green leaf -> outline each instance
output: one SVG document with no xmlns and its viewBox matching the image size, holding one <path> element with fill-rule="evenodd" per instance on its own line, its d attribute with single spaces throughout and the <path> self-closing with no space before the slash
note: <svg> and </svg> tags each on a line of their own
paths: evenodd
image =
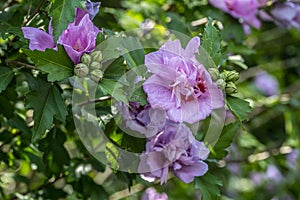
<svg viewBox="0 0 300 200">
<path fill-rule="evenodd" d="M 69 23 L 74 21 L 75 17 L 76 9 L 76 7 L 84 9 L 85 7 L 85 1 L 83 0 L 55 0 L 51 8 L 51 11 L 50 16 L 52 17 L 52 21 L 53 33 L 55 41 L 56 41 L 61 34 L 62 34 L 63 30 L 67 29 L 67 27 Z"/>
<path fill-rule="evenodd" d="M 214 61 L 216 65 L 218 65 L 222 64 L 225 60 L 226 56 L 222 54 L 223 49 L 221 45 L 221 40 L 222 42 L 221 36 L 219 32 L 212 24 L 212 19 L 209 19 L 209 23 L 206 25 L 202 39 L 201 45 L 208 53 L 212 58 Z"/>
<path fill-rule="evenodd" d="M 44 134 L 46 130 L 51 128 L 53 121 L 53 117 L 60 121 L 64 122 L 67 114 L 67 109 L 63 99 L 56 85 L 54 85 L 38 79 L 40 85 L 39 89 L 32 91 L 26 98 L 28 103 L 34 110 L 33 120 L 34 120 L 33 132 L 32 141 L 34 142 L 41 138 L 43 134 Z"/>
<path fill-rule="evenodd" d="M 109 79 L 102 79 L 99 84 L 100 89 L 102 90 L 104 94 L 109 94 L 113 96 L 117 101 L 128 102 L 127 98 L 122 88 L 123 88 L 122 84 L 120 84 L 117 80 Z"/>
<path fill-rule="evenodd" d="M 47 48 L 45 52 L 35 50 L 35 51 L 24 49 L 25 54 L 29 56 L 35 63 L 37 68 L 47 73 L 48 73 L 48 81 L 52 82 L 55 81 L 59 81 L 65 78 L 70 77 L 73 75 L 73 71 L 74 65 L 67 54 L 66 53 L 62 46 L 58 45 L 58 51 L 56 51 L 52 49 L 48 49 Z"/>
<path fill-rule="evenodd" d="M 45 167 L 45 172 L 48 176 L 52 176 L 52 174 L 56 174 L 56 175 L 60 174 L 62 170 L 64 170 L 63 166 L 69 164 L 70 160 L 69 154 L 68 153 L 64 146 L 66 139 L 65 133 L 61 131 L 58 129 L 54 128 L 48 133 L 46 138 L 42 139 L 39 143 L 39 148 L 43 153 L 44 151 L 43 158 L 43 162 L 45 163 L 46 169 Z"/>
<path fill-rule="evenodd" d="M 215 146 L 214 145 L 213 150 L 210 156 L 210 157 L 212 156 L 217 159 L 219 160 L 226 156 L 227 154 L 226 147 L 227 149 L 230 145 L 234 137 L 239 126 L 238 127 L 238 123 L 233 123 L 226 126 L 225 126 L 219 139 Z"/>
<path fill-rule="evenodd" d="M 220 193 L 219 186 L 223 186 L 222 181 L 215 176 L 209 173 L 206 173 L 205 175 L 201 177 L 197 177 L 195 180 L 195 188 L 200 190 L 202 197 L 203 200 L 215 200 L 220 199 Z"/>
<path fill-rule="evenodd" d="M 241 122 L 248 119 L 248 112 L 249 114 L 252 110 L 252 109 L 249 104 L 250 103 L 237 97 L 231 96 L 227 96 L 226 101 L 227 105 L 229 109 L 237 119 Z"/>
<path fill-rule="evenodd" d="M 142 45 L 136 38 L 132 37 L 127 37 L 129 38 L 125 38 L 121 43 L 121 44 L 125 50 L 126 50 L 124 55 L 123 56 L 130 68 L 134 68 L 136 67 L 144 64 L 144 60 L 145 56 L 144 51 Z"/>
<path fill-rule="evenodd" d="M 8 84 L 10 83 L 14 75 L 14 71 L 11 68 L 7 67 L 0 66 L 0 93 L 7 88 Z"/>
</svg>

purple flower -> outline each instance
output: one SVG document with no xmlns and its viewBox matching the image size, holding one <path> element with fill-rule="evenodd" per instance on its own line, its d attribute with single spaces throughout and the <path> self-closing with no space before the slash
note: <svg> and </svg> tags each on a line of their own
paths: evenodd
<svg viewBox="0 0 300 200">
<path fill-rule="evenodd" d="M 130 131 L 135 131 L 143 135 L 148 138 L 151 137 L 161 131 L 167 119 L 167 117 L 165 111 L 158 109 L 154 109 L 149 105 L 142 106 L 137 102 L 129 102 L 129 107 L 123 103 L 119 103 L 117 106 L 119 113 L 121 116 L 123 120 L 121 121 L 119 125 L 122 129 L 127 129 L 128 127 Z M 134 136 L 138 137 L 138 134 Z"/>
<path fill-rule="evenodd" d="M 141 156 L 141 160 L 139 166 L 139 172 L 142 173 L 142 178 L 149 181 L 153 181 L 160 178 L 161 184 L 167 182 L 168 174 L 170 169 L 174 174 L 176 176 L 185 183 L 189 183 L 193 181 L 195 176 L 202 176 L 207 172 L 208 168 L 207 164 L 202 161 L 208 157 L 209 151 L 203 143 L 196 140 L 189 129 L 185 125 L 172 122 L 168 122 L 162 131 L 155 137 L 149 140 L 146 145 L 146 152 Z"/>
<path fill-rule="evenodd" d="M 211 78 L 204 66 L 197 61 L 194 54 L 198 53 L 198 49 L 200 45 L 200 39 L 197 37 L 193 37 L 184 50 L 182 47 L 179 40 L 168 41 L 157 51 L 146 55 L 145 60 L 145 64 L 149 71 L 153 73 L 153 75 L 147 79 L 143 85 L 144 90 L 148 96 L 148 101 L 153 108 L 165 109 L 171 121 L 194 123 L 204 119 L 209 116 L 213 109 L 221 107 L 224 105 L 223 93 L 218 89 L 216 84 L 212 82 Z"/>
<path fill-rule="evenodd" d="M 96 45 L 96 39 L 97 35 L 100 31 L 97 27 L 93 25 L 92 21 L 90 19 L 88 14 L 86 14 L 76 26 L 76 19 L 74 23 L 70 23 L 67 28 L 58 39 L 57 43 L 63 45 L 67 53 L 71 59 L 74 63 L 75 64 L 79 63 L 81 57 L 84 53 L 88 53 L 94 50 Z"/>
<path fill-rule="evenodd" d="M 297 169 L 298 165 L 298 163 L 299 151 L 297 149 L 293 149 L 291 153 L 287 154 L 286 159 L 287 159 L 286 161 L 288 162 L 286 162 L 288 166 L 292 169 Z"/>
<path fill-rule="evenodd" d="M 168 200 L 168 196 L 164 193 L 161 194 L 157 193 L 155 189 L 153 188 L 147 188 L 144 193 L 141 200 Z"/>
<path fill-rule="evenodd" d="M 274 8 L 271 10 L 271 14 L 276 24 L 283 27 L 289 28 L 293 27 L 297 29 L 300 29 L 300 5 L 292 2 L 283 2 L 285 3 L 280 3 L 276 4 Z"/>
<path fill-rule="evenodd" d="M 266 72 L 262 72 L 264 73 L 259 74 L 255 77 L 254 82 L 255 86 L 267 96 L 271 96 L 277 94 L 278 94 L 279 90 L 278 87 L 278 83 L 275 77 L 274 77 Z"/>
<path fill-rule="evenodd" d="M 233 16 L 234 18 L 241 19 L 245 30 L 247 34 L 247 32 L 249 28 L 249 25 L 254 27 L 256 28 L 260 28 L 261 24 L 258 18 L 257 17 L 258 9 L 259 7 L 264 5 L 268 1 L 264 0 L 209 0 L 210 3 L 214 6 Z"/>
<path fill-rule="evenodd" d="M 85 53 L 88 53 L 94 50 L 96 44 L 96 40 L 97 34 L 101 31 L 95 26 L 94 26 L 90 18 L 93 18 L 99 9 L 100 3 L 93 3 L 88 0 L 87 3 L 87 10 L 84 11 L 80 9 L 76 8 L 76 15 L 73 23 L 69 23 L 68 27 L 62 34 L 58 39 L 57 44 L 63 45 L 67 53 L 75 65 L 80 61 L 81 56 Z M 32 50 L 38 50 L 43 51 L 47 48 L 56 49 L 56 44 L 54 43 L 53 30 L 51 26 L 51 20 L 49 26 L 49 34 L 39 29 L 30 27 L 21 27 L 25 38 L 30 40 L 29 48 Z"/>
<path fill-rule="evenodd" d="M 48 33 L 36 28 L 30 27 L 23 27 L 21 28 L 25 38 L 30 40 L 29 46 L 30 50 L 35 50 L 44 51 L 48 48 L 53 49 L 51 48 L 55 48 L 56 45 L 54 43 L 53 30 L 51 26 L 51 20 L 48 27 Z"/>
<path fill-rule="evenodd" d="M 75 25 L 77 25 L 81 20 L 84 16 L 85 14 L 89 14 L 90 21 L 91 20 L 93 20 L 95 16 L 96 16 L 99 11 L 100 6 L 101 2 L 92 2 L 89 0 L 87 0 L 86 3 L 86 10 L 84 10 L 77 8 L 76 11 Z"/>
</svg>

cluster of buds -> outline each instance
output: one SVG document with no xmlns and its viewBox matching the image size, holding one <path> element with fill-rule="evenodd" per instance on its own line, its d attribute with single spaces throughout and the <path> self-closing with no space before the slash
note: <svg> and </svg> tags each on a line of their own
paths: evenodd
<svg viewBox="0 0 300 200">
<path fill-rule="evenodd" d="M 102 64 L 101 62 L 103 61 L 102 52 L 100 51 L 95 51 L 90 54 L 86 54 L 86 52 L 81 58 L 81 63 L 77 64 L 74 69 L 74 71 L 75 75 L 81 78 L 88 77 L 92 79 L 93 81 L 97 82 L 103 78 Z"/>
<path fill-rule="evenodd" d="M 215 81 L 219 89 L 224 90 L 225 90 L 227 94 L 232 94 L 237 92 L 236 82 L 239 78 L 239 73 L 234 70 L 229 71 L 225 70 L 221 71 L 223 72 L 221 74 L 217 68 L 209 68 L 208 71 L 213 81 Z"/>
</svg>

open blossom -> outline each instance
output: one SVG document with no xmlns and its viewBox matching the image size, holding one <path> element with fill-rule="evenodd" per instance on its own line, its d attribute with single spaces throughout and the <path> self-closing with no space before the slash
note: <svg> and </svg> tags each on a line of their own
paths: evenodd
<svg viewBox="0 0 300 200">
<path fill-rule="evenodd" d="M 144 90 L 148 96 L 148 101 L 153 108 L 159 108 L 166 111 L 170 120 L 177 122 L 183 122 L 194 123 L 204 119 L 209 116 L 213 109 L 221 107 L 224 105 L 223 93 L 218 89 L 216 84 L 212 80 L 204 66 L 197 61 L 194 54 L 198 53 L 198 49 L 200 45 L 200 41 L 199 37 L 195 37 L 190 40 L 185 49 L 182 48 L 179 40 L 168 41 L 157 51 L 146 55 L 145 60 L 145 64 L 149 71 L 153 73 L 153 75 L 147 79 L 143 85 Z"/>
<path fill-rule="evenodd" d="M 75 65 L 79 62 L 82 55 L 87 52 L 88 53 L 95 49 L 96 41 L 96 37 L 100 30 L 95 26 L 93 24 L 91 20 L 99 9 L 99 3 L 94 3 L 87 0 L 87 9 L 83 11 L 82 9 L 76 8 L 76 15 L 73 23 L 69 23 L 68 27 L 62 34 L 58 39 L 57 44 L 63 45 L 67 53 Z M 29 47 L 31 50 L 35 50 L 44 51 L 48 48 L 52 49 L 56 49 L 56 45 L 54 42 L 53 31 L 52 26 L 50 21 L 48 29 L 48 33 L 36 28 L 30 27 L 22 27 L 22 31 L 25 38 L 30 40 Z"/>
<path fill-rule="evenodd" d="M 235 18 L 242 19 L 243 21 L 244 28 L 247 34 L 249 27 L 249 25 L 254 27 L 256 28 L 260 28 L 261 24 L 261 23 L 257 17 L 258 9 L 260 6 L 264 6 L 267 1 L 265 0 L 209 0 L 210 3 L 214 6 L 233 16 Z"/>
<path fill-rule="evenodd" d="M 135 131 L 147 138 L 152 137 L 152 136 L 157 134 L 162 129 L 165 124 L 166 120 L 166 115 L 165 111 L 158 109 L 151 108 L 151 106 L 150 105 L 146 105 L 142 106 L 137 102 L 129 102 L 129 106 L 128 106 L 123 103 L 118 103 L 117 107 L 119 111 L 119 113 L 123 120 L 124 124 L 125 125 L 121 124 L 118 125 L 122 128 L 130 129 L 127 131 Z M 138 135 L 135 134 L 136 138 Z"/>
<path fill-rule="evenodd" d="M 142 199 L 140 200 L 168 200 L 168 196 L 164 193 L 161 194 L 157 192 L 154 188 L 147 188 L 143 194 Z"/>
<path fill-rule="evenodd" d="M 202 176 L 207 172 L 208 168 L 207 164 L 202 161 L 208 157 L 209 151 L 203 143 L 196 140 L 189 129 L 185 125 L 172 122 L 167 122 L 163 130 L 155 137 L 149 140 L 146 145 L 146 152 L 141 156 L 141 160 L 139 166 L 139 172 L 142 173 L 142 178 L 149 181 L 153 181 L 156 179 L 160 179 L 161 183 L 167 182 L 168 174 L 169 171 L 173 171 L 174 175 L 184 182 L 189 183 L 193 181 L 195 176 Z"/>
</svg>

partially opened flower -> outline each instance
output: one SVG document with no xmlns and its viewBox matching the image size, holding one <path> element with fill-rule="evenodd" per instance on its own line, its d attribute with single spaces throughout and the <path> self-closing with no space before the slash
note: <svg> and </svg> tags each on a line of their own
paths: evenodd
<svg viewBox="0 0 300 200">
<path fill-rule="evenodd" d="M 211 78 L 204 66 L 197 61 L 194 54 L 198 52 L 200 41 L 199 37 L 193 37 L 184 50 L 182 47 L 179 40 L 168 41 L 157 51 L 146 55 L 145 60 L 145 64 L 149 71 L 153 73 L 153 75 L 147 79 L 143 85 L 143 89 L 147 93 L 148 101 L 153 108 L 165 109 L 171 121 L 182 122 L 194 123 L 204 119 L 209 116 L 213 109 L 221 107 L 224 105 L 223 95 Z"/>
<path fill-rule="evenodd" d="M 84 53 L 88 53 L 94 50 L 96 45 L 96 40 L 97 34 L 101 31 L 95 26 L 91 20 L 99 10 L 100 3 L 94 3 L 88 0 L 87 3 L 87 10 L 82 10 L 76 7 L 76 15 L 73 23 L 69 23 L 68 28 L 64 30 L 62 34 L 58 39 L 57 44 L 63 45 L 67 53 L 71 59 L 75 64 L 79 63 L 81 57 Z M 54 42 L 52 24 L 50 20 L 49 27 L 49 33 L 39 29 L 30 27 L 21 27 L 25 38 L 30 40 L 29 47 L 31 50 L 35 50 L 44 51 L 48 48 L 55 49 L 56 45 Z"/>
<path fill-rule="evenodd" d="M 207 172 L 208 168 L 207 164 L 202 161 L 207 158 L 209 151 L 203 143 L 196 140 L 189 129 L 189 128 L 182 124 L 175 123 L 169 121 L 165 126 L 163 130 L 155 137 L 149 140 L 146 145 L 146 152 L 142 154 L 138 172 L 142 173 L 142 178 L 149 181 L 153 181 L 156 179 L 160 179 L 161 183 L 167 182 L 168 175 L 169 171 L 173 171 L 174 175 L 184 182 L 189 183 L 193 181 L 195 176 L 202 176 Z"/>
<path fill-rule="evenodd" d="M 57 42 L 58 44 L 62 44 L 64 47 L 67 53 L 71 59 L 74 63 L 75 64 L 79 63 L 81 57 L 84 53 L 88 53 L 94 50 L 96 45 L 96 38 L 98 34 L 100 31 L 93 23 L 90 19 L 88 14 L 86 14 L 76 26 L 76 22 L 68 24 L 68 27 L 62 34 L 59 38 Z"/>
</svg>

